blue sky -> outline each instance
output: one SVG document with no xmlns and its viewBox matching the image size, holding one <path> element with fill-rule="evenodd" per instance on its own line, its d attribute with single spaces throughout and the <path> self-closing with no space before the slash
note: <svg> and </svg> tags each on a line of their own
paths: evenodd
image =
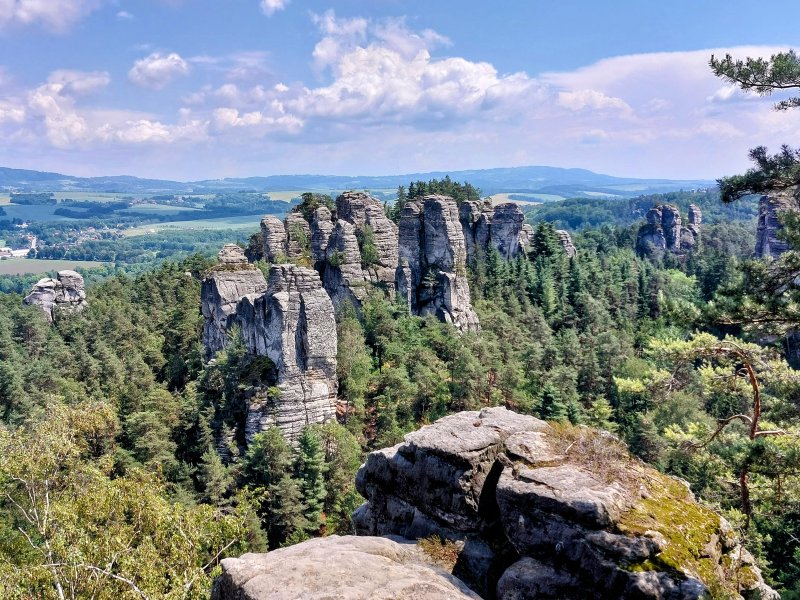
<svg viewBox="0 0 800 600">
<path fill-rule="evenodd" d="M 800 45 L 800 3 L 698 0 L 649 1 L 452 1 L 346 0 L 335 3 L 301 0 L 0 0 L 0 165 L 85 175 L 120 174 L 183 179 L 292 173 L 379 174 L 537 164 L 584 168 L 627 177 L 712 178 L 746 169 L 748 147 L 800 142 L 800 111 L 777 113 L 770 109 L 776 98 L 764 99 L 743 94 L 712 76 L 707 66 L 709 54 L 764 55 Z"/>
</svg>

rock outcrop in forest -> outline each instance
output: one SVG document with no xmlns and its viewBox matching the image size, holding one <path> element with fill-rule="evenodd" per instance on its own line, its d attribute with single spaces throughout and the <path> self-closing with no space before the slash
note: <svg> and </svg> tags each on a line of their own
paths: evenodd
<svg viewBox="0 0 800 600">
<path fill-rule="evenodd" d="M 509 260 L 515 258 L 529 245 L 532 228 L 524 223 L 525 217 L 519 205 L 514 203 L 505 203 L 493 207 L 490 201 L 465 201 L 460 206 L 459 217 L 463 230 L 465 241 L 468 261 L 474 258 L 476 248 L 485 252 L 490 246 L 495 248 L 504 259 Z"/>
<path fill-rule="evenodd" d="M 229 340 L 229 334 L 235 323 L 238 303 L 247 295 L 263 293 L 267 288 L 267 283 L 261 271 L 247 261 L 243 250 L 235 244 L 226 244 L 218 254 L 219 264 L 210 270 L 202 282 L 201 299 L 201 311 L 204 318 L 203 335 L 203 343 L 207 359 L 211 357 L 226 346 Z"/>
<path fill-rule="evenodd" d="M 646 216 L 647 223 L 640 227 L 637 238 L 637 252 L 641 255 L 663 256 L 667 252 L 677 255 L 684 255 L 690 252 L 696 247 L 700 240 L 702 217 L 701 210 L 695 205 L 690 205 L 688 213 L 688 224 L 684 227 L 679 210 L 674 206 L 664 204 L 655 206 L 649 210 Z"/>
<path fill-rule="evenodd" d="M 34 285 L 31 291 L 23 300 L 25 304 L 38 306 L 43 312 L 47 320 L 52 323 L 59 311 L 81 311 L 87 306 L 84 279 L 79 273 L 71 270 L 64 270 L 57 273 L 57 278 L 42 278 Z"/>
<path fill-rule="evenodd" d="M 720 597 L 777 598 L 776 594 L 765 585 L 751 555 L 739 543 L 728 524 L 718 515 L 696 502 L 683 482 L 663 475 L 630 456 L 624 446 L 609 434 L 583 427 L 557 426 L 498 407 L 448 416 L 405 437 L 404 443 L 371 453 L 357 475 L 357 488 L 368 501 L 354 513 L 355 528 L 360 535 L 398 535 L 411 540 L 436 536 L 453 541 L 460 552 L 453 572 L 486 598 L 505 600 L 524 598 L 596 599 L 605 598 L 685 598 Z"/>
<path fill-rule="evenodd" d="M 294 598 L 446 598 L 600 600 L 605 598 L 690 600 L 703 598 L 778 599 L 726 521 L 694 499 L 685 483 L 661 474 L 629 455 L 623 444 L 610 434 L 584 427 L 551 424 L 498 407 L 454 414 L 405 436 L 404 443 L 371 453 L 357 474 L 356 487 L 367 500 L 353 515 L 356 532 L 364 538 L 338 537 L 313 540 L 263 555 L 253 554 L 222 561 L 223 573 L 214 586 L 214 600 Z M 438 569 L 429 565 L 420 550 L 440 560 Z M 415 549 L 408 540 L 421 540 Z M 280 568 L 291 560 L 293 569 Z"/>
<path fill-rule="evenodd" d="M 248 352 L 253 357 L 267 358 L 259 384 L 248 390 L 246 422 L 242 424 L 246 440 L 270 425 L 277 425 L 289 440 L 296 440 L 305 425 L 325 422 L 334 418 L 337 387 L 336 370 L 337 341 L 333 306 L 315 270 L 290 264 L 271 266 L 268 281 L 258 268 L 246 261 L 243 250 L 236 245 L 226 245 L 219 255 L 220 263 L 209 272 L 203 282 L 201 296 L 204 324 L 203 341 L 208 358 L 229 345 L 231 332 L 238 326 Z"/>
<path fill-rule="evenodd" d="M 758 258 L 777 258 L 789 249 L 787 241 L 780 238 L 778 234 L 783 227 L 781 214 L 788 211 L 796 212 L 800 211 L 800 186 L 791 186 L 783 188 L 778 188 L 765 195 L 761 196 L 759 202 L 755 254 Z"/>
<path fill-rule="evenodd" d="M 479 320 L 471 304 L 470 292 L 466 274 L 466 247 L 458 216 L 458 208 L 454 200 L 446 196 L 432 195 L 418 200 L 407 202 L 400 217 L 400 265 L 397 270 L 397 288 L 399 296 L 405 298 L 412 313 L 423 315 L 432 314 L 442 321 L 451 323 L 461 331 L 475 331 L 479 329 Z"/>
</svg>

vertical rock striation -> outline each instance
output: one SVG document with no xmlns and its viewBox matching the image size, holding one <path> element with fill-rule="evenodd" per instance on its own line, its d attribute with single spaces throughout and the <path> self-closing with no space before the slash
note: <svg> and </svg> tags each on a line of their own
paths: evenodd
<svg viewBox="0 0 800 600">
<path fill-rule="evenodd" d="M 245 432 L 248 443 L 255 434 L 272 425 L 277 425 L 289 440 L 296 441 L 305 425 L 325 422 L 334 418 L 337 389 L 336 368 L 337 340 L 333 306 L 315 270 L 291 265 L 275 265 L 270 268 L 266 294 L 244 296 L 238 307 L 237 316 L 248 351 L 253 355 L 268 357 L 274 366 L 277 376 L 273 386 L 256 393 L 249 403 Z"/>
<path fill-rule="evenodd" d="M 486 252 L 490 246 L 494 247 L 504 260 L 511 260 L 520 254 L 529 244 L 532 237 L 532 228 L 524 223 L 525 218 L 520 205 L 513 203 L 504 203 L 493 208 L 489 201 L 466 201 L 461 204 L 459 216 L 464 236 L 468 262 L 474 259 L 476 250 Z"/>
<path fill-rule="evenodd" d="M 229 332 L 235 323 L 237 306 L 241 299 L 247 295 L 263 293 L 267 286 L 264 276 L 255 266 L 247 262 L 243 250 L 236 245 L 226 244 L 218 255 L 219 264 L 211 269 L 202 282 L 201 295 L 201 310 L 204 318 L 203 335 L 203 343 L 207 359 L 211 358 L 226 346 L 229 340 Z"/>
<path fill-rule="evenodd" d="M 783 226 L 781 219 L 781 214 L 788 211 L 797 212 L 800 208 L 800 186 L 791 186 L 785 188 L 775 189 L 768 194 L 760 197 L 759 205 L 755 253 L 757 257 L 774 259 L 778 257 L 789 249 L 789 244 L 778 236 Z"/>
<path fill-rule="evenodd" d="M 274 263 L 287 254 L 287 239 L 286 230 L 282 221 L 273 215 L 268 215 L 263 217 L 260 224 L 263 241 L 263 254 L 265 259 L 270 262 Z"/>
<path fill-rule="evenodd" d="M 689 211 L 688 226 L 684 227 L 679 210 L 673 206 L 664 204 L 655 206 L 649 210 L 646 216 L 647 223 L 641 226 L 638 232 L 636 249 L 640 255 L 647 256 L 662 257 L 666 252 L 678 255 L 683 255 L 693 250 L 699 242 L 700 238 L 702 215 L 700 209 L 694 205 L 690 205 Z"/>
<path fill-rule="evenodd" d="M 325 422 L 335 417 L 335 404 L 338 385 L 336 375 L 337 338 L 333 306 L 315 270 L 288 264 L 271 266 L 268 281 L 257 268 L 245 262 L 242 250 L 234 245 L 226 245 L 220 253 L 220 264 L 213 268 L 203 282 L 201 298 L 204 321 L 203 341 L 207 357 L 211 357 L 228 344 L 231 328 L 239 326 L 252 363 L 264 358 L 269 360 L 250 371 L 259 373 L 259 379 L 243 393 L 248 406 L 245 421 L 237 425 L 244 427 L 244 437 L 248 443 L 256 433 L 271 425 L 277 425 L 288 439 L 294 443 L 305 425 Z"/>
<path fill-rule="evenodd" d="M 23 300 L 24 304 L 38 306 L 43 312 L 47 320 L 52 323 L 58 311 L 73 311 L 78 312 L 87 307 L 84 279 L 79 273 L 71 270 L 64 270 L 57 273 L 57 278 L 42 278 L 34 286 L 31 291 Z"/>
<path fill-rule="evenodd" d="M 424 315 L 433 314 L 440 320 L 452 324 L 462 331 L 477 331 L 479 327 L 478 317 L 471 305 L 470 292 L 466 276 L 466 248 L 457 205 L 453 199 L 445 196 L 433 195 L 406 203 L 400 221 L 400 267 L 397 271 L 398 289 L 399 296 L 408 300 L 410 310 L 416 314 Z"/>
</svg>

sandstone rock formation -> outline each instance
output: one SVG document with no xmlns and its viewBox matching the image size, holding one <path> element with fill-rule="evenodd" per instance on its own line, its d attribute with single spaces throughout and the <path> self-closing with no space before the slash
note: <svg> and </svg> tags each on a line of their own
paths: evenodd
<svg viewBox="0 0 800 600">
<path fill-rule="evenodd" d="M 70 270 L 64 270 L 57 273 L 57 278 L 42 278 L 34 286 L 29 294 L 24 298 L 23 302 L 28 305 L 34 305 L 40 307 L 48 321 L 52 323 L 58 311 L 80 311 L 87 307 L 84 279 L 79 273 Z"/>
<path fill-rule="evenodd" d="M 676 207 L 664 204 L 655 206 L 649 210 L 646 216 L 647 223 L 640 227 L 637 238 L 637 251 L 640 255 L 661 257 L 666 252 L 678 255 L 682 255 L 691 251 L 699 243 L 702 217 L 700 209 L 694 205 L 690 205 L 689 212 L 688 226 L 684 228 L 680 212 Z"/>
<path fill-rule="evenodd" d="M 256 433 L 276 424 L 288 439 L 296 440 L 306 425 L 325 422 L 334 419 L 337 389 L 336 366 L 337 346 L 336 327 L 332 302 L 322 286 L 318 274 L 313 269 L 287 265 L 277 265 L 270 268 L 266 294 L 243 296 L 236 312 L 236 321 L 241 327 L 244 340 L 251 355 L 269 358 L 275 369 L 275 380 L 267 387 L 263 386 L 249 399 L 245 435 L 248 443 Z"/>
<path fill-rule="evenodd" d="M 712 511 L 697 503 L 683 482 L 664 476 L 632 457 L 614 437 L 588 428 L 553 427 L 535 418 L 515 414 L 501 407 L 449 416 L 406 436 L 403 443 L 370 454 L 357 475 L 357 490 L 368 499 L 353 515 L 357 533 L 364 535 L 399 535 L 412 540 L 434 535 L 455 541 L 460 553 L 453 572 L 484 597 L 506 600 L 529 598 L 575 599 L 636 598 L 698 599 L 703 597 L 778 598 L 764 583 L 752 557 L 739 544 L 729 525 Z"/>
<path fill-rule="evenodd" d="M 433 564 L 414 545 L 377 537 L 331 536 L 311 540 L 264 554 L 246 554 L 239 558 L 227 558 L 222 561 L 222 575 L 215 581 L 211 596 L 212 600 L 472 600 L 481 599 L 459 580 Z"/>
<path fill-rule="evenodd" d="M 800 211 L 800 186 L 792 186 L 776 189 L 766 195 L 760 196 L 759 205 L 755 253 L 758 258 L 777 258 L 789 249 L 789 244 L 778 235 L 782 228 L 781 214 L 788 211 Z"/>
<path fill-rule="evenodd" d="M 204 318 L 203 335 L 203 345 L 208 359 L 228 344 L 229 332 L 235 321 L 237 306 L 241 299 L 247 295 L 263 293 L 267 286 L 264 276 L 254 265 L 248 263 L 243 250 L 234 244 L 226 244 L 218 255 L 220 263 L 210 271 L 202 282 L 201 297 L 201 310 Z"/>
<path fill-rule="evenodd" d="M 577 255 L 577 250 L 573 243 L 570 235 L 568 231 L 562 230 L 555 230 L 558 237 L 558 241 L 560 245 L 569 258 L 571 258 Z"/>
<path fill-rule="evenodd" d="M 203 341 L 208 359 L 228 345 L 231 330 L 235 326 L 240 328 L 244 342 L 252 359 L 266 358 L 261 380 L 244 392 L 248 408 L 245 422 L 239 424 L 247 441 L 268 426 L 277 425 L 290 441 L 296 441 L 305 425 L 325 422 L 334 418 L 337 388 L 336 369 L 337 341 L 333 306 L 315 270 L 291 265 L 277 265 L 270 267 L 268 282 L 256 267 L 246 262 L 243 251 L 236 245 L 226 245 L 219 255 L 220 263 L 209 272 L 202 285 L 201 297 L 204 320 Z"/>
<path fill-rule="evenodd" d="M 266 215 L 262 220 L 260 224 L 264 247 L 263 254 L 266 260 L 270 262 L 276 262 L 287 254 L 287 239 L 286 230 L 282 221 L 273 215 Z"/>
<path fill-rule="evenodd" d="M 386 217 L 381 203 L 367 194 L 358 192 L 345 192 L 336 199 L 337 221 L 329 238 L 326 255 L 326 263 L 322 269 L 323 282 L 337 309 L 347 302 L 359 309 L 369 290 L 377 286 L 393 297 L 396 287 L 395 274 L 398 263 L 398 231 L 394 223 Z"/>
<path fill-rule="evenodd" d="M 397 270 L 397 294 L 408 301 L 410 310 L 416 314 L 425 315 L 430 314 L 445 322 L 451 323 L 461 331 L 475 331 L 479 329 L 479 320 L 471 304 L 469 285 L 466 276 L 466 249 L 463 232 L 459 220 L 459 210 L 454 200 L 445 196 L 431 195 L 418 200 L 407 202 L 400 217 L 399 250 L 400 266 Z"/>
<path fill-rule="evenodd" d="M 520 205 L 513 203 L 505 203 L 492 207 L 491 202 L 477 201 L 464 201 L 460 207 L 459 216 L 463 231 L 467 253 L 467 260 L 472 260 L 476 248 L 487 250 L 491 244 L 505 260 L 513 259 L 518 255 L 529 245 L 532 234 L 532 228 L 524 223 L 525 218 Z"/>
</svg>

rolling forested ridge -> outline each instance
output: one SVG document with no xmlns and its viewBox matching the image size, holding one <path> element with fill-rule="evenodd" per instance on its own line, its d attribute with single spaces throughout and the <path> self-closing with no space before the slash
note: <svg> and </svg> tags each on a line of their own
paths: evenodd
<svg viewBox="0 0 800 600">
<path fill-rule="evenodd" d="M 569 201 L 580 208 L 582 228 L 572 233 L 577 255 L 565 255 L 551 220 L 562 225 L 564 216 L 546 204 L 527 213 L 534 232 L 528 252 L 507 263 L 494 251 L 472 260 L 467 273 L 482 331 L 462 334 L 432 318 L 418 318 L 377 290 L 364 302 L 362 319 L 347 311 L 338 315 L 339 422 L 306 428 L 293 448 L 274 427 L 259 434 L 243 454 L 235 444 L 219 445 L 220 414 L 236 410 L 248 381 L 259 374 L 239 338 L 210 362 L 203 362 L 199 283 L 214 261 L 198 255 L 134 275 L 111 275 L 89 286 L 87 310 L 59 315 L 51 327 L 36 307 L 22 305 L 19 293 L 0 295 L 0 484 L 3 488 L 0 581 L 5 597 L 112 596 L 138 589 L 150 597 L 205 597 L 220 557 L 291 544 L 310 537 L 351 531 L 350 514 L 362 501 L 352 482 L 365 451 L 398 443 L 405 433 L 455 411 L 498 405 L 549 420 L 602 428 L 620 437 L 636 455 L 665 472 L 686 479 L 700 498 L 726 515 L 743 534 L 772 581 L 791 599 L 800 566 L 800 483 L 796 471 L 798 444 L 791 432 L 799 420 L 800 378 L 785 362 L 781 339 L 750 332 L 741 318 L 742 308 L 755 309 L 767 300 L 752 293 L 761 266 L 750 258 L 756 237 L 753 211 L 746 204 L 731 215 L 714 192 L 687 192 L 632 201 L 638 206 L 696 204 L 706 213 L 701 243 L 689 256 L 642 257 L 635 251 L 640 218 L 626 217 L 629 201 Z M 758 431 L 782 431 L 788 435 L 753 435 L 749 426 L 757 421 Z M 755 392 L 761 416 L 753 415 Z"/>
<path fill-rule="evenodd" d="M 26 192 L 11 184 L 0 222 L 3 261 L 87 260 L 107 263 L 83 272 L 60 271 L 56 279 L 0 274 L 0 599 L 202 599 L 219 596 L 223 559 L 253 553 L 306 560 L 304 551 L 358 532 L 386 559 L 391 525 L 460 535 L 412 535 L 397 564 L 420 552 L 444 569 L 432 571 L 470 597 L 519 598 L 545 580 L 581 596 L 592 580 L 594 598 L 622 589 L 625 597 L 726 598 L 800 598 L 800 151 L 785 145 L 773 155 L 761 145 L 749 152 L 753 165 L 746 173 L 679 190 L 667 180 L 622 180 L 585 171 L 541 168 L 486 169 L 481 180 L 435 172 L 406 181 L 365 176 L 344 181 L 383 186 L 380 191 L 326 195 L 343 177 L 302 176 L 159 183 L 154 197 L 137 178 L 72 178 L 52 173 L 0 169 L 0 179 L 25 177 Z M 722 103 L 740 89 L 764 95 L 800 87 L 800 58 L 791 50 L 766 59 L 710 57 L 711 71 L 734 87 L 707 99 Z M 282 116 L 217 107 L 209 129 L 290 123 L 292 135 L 326 111 L 289 114 L 334 92 L 281 84 L 257 90 Z M 36 93 L 48 93 L 60 119 L 80 133 L 90 125 L 73 114 L 73 94 L 109 85 L 111 75 L 58 71 Z M 176 53 L 163 57 L 174 71 L 163 81 L 141 73 L 155 54 L 134 64 L 128 80 L 159 91 L 174 77 L 230 60 L 260 66 L 261 55 L 183 59 Z M 375 34 L 367 20 L 338 21 L 332 10 L 312 18 L 324 34 L 387 41 L 409 33 L 404 20 L 388 21 Z M 574 112 L 613 109 L 629 119 L 635 111 L 624 100 L 590 90 L 552 94 Z M 328 37 L 313 52 L 339 78 L 360 68 L 324 62 L 376 49 Z M 431 64 L 430 48 L 451 40 L 427 30 L 405 37 L 421 68 Z M 503 76 L 483 62 L 480 78 L 510 84 L 531 91 L 526 73 Z M 505 176 L 517 184 L 485 198 L 481 188 Z M 104 143 L 133 136 L 108 124 L 102 129 Z M 780 96 L 777 111 L 800 108 L 800 98 Z M 191 100 L 240 94 L 233 84 Z M 261 12 L 270 17 L 288 3 L 264 1 Z M 385 49 L 382 63 L 406 61 L 404 53 Z M 320 185 L 268 191 L 278 181 Z M 471 61 L 448 58 L 437 65 L 458 64 L 466 75 Z M 404 496 L 396 489 L 418 483 L 422 491 Z M 8 111 L 8 121 L 24 122 L 28 113 Z M 184 128 L 200 126 L 183 107 Z M 494 105 L 493 91 L 475 104 Z M 425 122 L 438 123 L 444 107 Z M 136 21 L 122 10 L 116 20 Z"/>
</svg>

